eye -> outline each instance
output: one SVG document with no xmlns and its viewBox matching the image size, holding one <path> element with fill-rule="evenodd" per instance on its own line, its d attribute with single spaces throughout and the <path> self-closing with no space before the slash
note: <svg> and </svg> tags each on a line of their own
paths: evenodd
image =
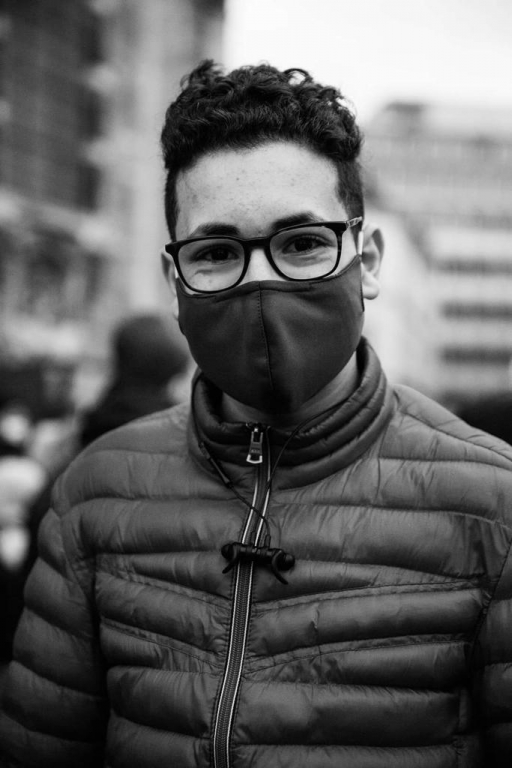
<svg viewBox="0 0 512 768">
<path fill-rule="evenodd" d="M 305 253 L 316 249 L 317 248 L 325 246 L 325 242 L 321 238 L 316 235 L 310 234 L 302 234 L 292 237 L 289 241 L 284 244 L 283 250 L 290 252 Z"/>
<path fill-rule="evenodd" d="M 241 256 L 235 244 L 224 242 L 211 242 L 207 243 L 200 243 L 196 244 L 192 247 L 188 247 L 184 256 L 189 264 L 193 264 L 207 266 L 215 266 L 226 265 L 230 263 L 237 262 Z"/>
<path fill-rule="evenodd" d="M 331 248 L 333 244 L 328 236 L 324 236 L 320 231 L 302 231 L 290 232 L 278 245 L 278 249 L 282 256 L 314 256 L 322 253 L 327 249 Z"/>
</svg>

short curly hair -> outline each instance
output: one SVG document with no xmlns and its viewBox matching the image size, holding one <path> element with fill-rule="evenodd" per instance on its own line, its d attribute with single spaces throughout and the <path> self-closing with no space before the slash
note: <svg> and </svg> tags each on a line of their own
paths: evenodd
<svg viewBox="0 0 512 768">
<path fill-rule="evenodd" d="M 181 81 L 182 91 L 167 110 L 161 136 L 161 144 L 166 172 L 165 195 L 165 214 L 170 234 L 174 238 L 177 215 L 176 182 L 178 173 L 191 167 L 199 157 L 216 150 L 253 148 L 269 141 L 294 141 L 334 161 L 338 172 L 338 193 L 350 217 L 364 215 L 363 187 L 358 159 L 362 144 L 362 135 L 356 123 L 355 116 L 338 89 L 316 83 L 307 71 L 300 69 L 279 70 L 267 64 L 240 67 L 227 74 L 211 60 L 205 60 Z"/>
</svg>

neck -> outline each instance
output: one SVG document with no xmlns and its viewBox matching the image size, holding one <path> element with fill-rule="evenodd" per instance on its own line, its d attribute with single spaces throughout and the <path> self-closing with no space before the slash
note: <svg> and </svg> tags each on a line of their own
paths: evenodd
<svg viewBox="0 0 512 768">
<path fill-rule="evenodd" d="M 337 376 L 319 392 L 307 401 L 298 409 L 292 412 L 269 413 L 258 410 L 242 403 L 223 393 L 222 406 L 222 416 L 225 422 L 240 422 L 259 423 L 283 429 L 292 429 L 308 419 L 312 419 L 336 404 L 346 400 L 356 388 L 358 383 L 358 372 L 355 352 L 347 364 Z"/>
</svg>

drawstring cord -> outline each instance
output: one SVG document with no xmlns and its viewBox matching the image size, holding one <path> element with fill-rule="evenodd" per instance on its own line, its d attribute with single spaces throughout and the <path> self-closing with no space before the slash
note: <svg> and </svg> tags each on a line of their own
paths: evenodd
<svg viewBox="0 0 512 768">
<path fill-rule="evenodd" d="M 295 557 L 281 549 L 271 547 L 271 535 L 268 521 L 262 512 L 246 499 L 236 488 L 233 481 L 224 471 L 217 460 L 210 453 L 201 435 L 194 405 L 195 393 L 201 373 L 195 379 L 192 386 L 191 401 L 192 416 L 200 451 L 222 482 L 250 511 L 255 513 L 265 526 L 265 535 L 263 545 L 247 544 L 240 542 L 230 542 L 222 546 L 221 553 L 228 561 L 228 565 L 224 568 L 223 573 L 230 571 L 241 559 L 246 559 L 269 566 L 272 572 L 281 583 L 288 584 L 279 572 L 291 569 L 295 563 Z M 293 438 L 308 424 L 322 415 L 327 414 L 339 406 L 337 403 L 321 413 L 307 418 L 294 428 L 285 441 L 272 465 L 270 474 L 265 488 L 264 497 L 269 493 L 273 479 L 285 450 Z"/>
</svg>

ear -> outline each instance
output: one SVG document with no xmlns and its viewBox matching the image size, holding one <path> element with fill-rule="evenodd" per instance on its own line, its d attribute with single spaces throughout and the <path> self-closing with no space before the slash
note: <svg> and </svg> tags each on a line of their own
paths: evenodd
<svg viewBox="0 0 512 768">
<path fill-rule="evenodd" d="M 170 290 L 171 298 L 171 312 L 174 319 L 178 320 L 178 304 L 176 290 L 176 278 L 172 263 L 162 251 L 161 256 L 162 269 Z"/>
<path fill-rule="evenodd" d="M 365 223 L 363 229 L 363 245 L 361 271 L 362 271 L 362 289 L 364 299 L 373 299 L 378 296 L 380 288 L 378 280 L 379 273 L 384 250 L 384 240 L 381 231 L 374 225 L 370 223 Z"/>
</svg>

